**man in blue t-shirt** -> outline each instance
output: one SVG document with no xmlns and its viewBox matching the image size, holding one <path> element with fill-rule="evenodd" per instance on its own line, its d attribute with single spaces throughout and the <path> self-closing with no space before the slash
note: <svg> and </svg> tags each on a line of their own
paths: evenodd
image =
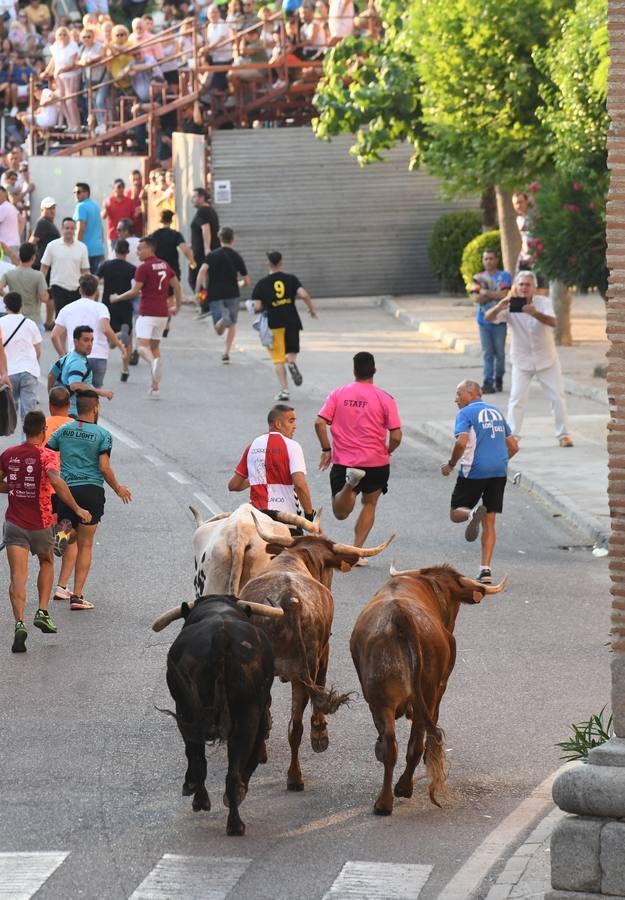
<svg viewBox="0 0 625 900">
<path fill-rule="evenodd" d="M 61 425 L 49 438 L 47 447 L 60 453 L 61 469 L 71 494 L 79 505 L 92 515 L 89 525 L 83 524 L 73 510 L 57 497 L 56 506 L 59 532 L 67 536 L 59 580 L 54 596 L 54 600 L 70 600 L 70 610 L 91 610 L 95 605 L 83 597 L 83 589 L 90 569 L 93 543 L 98 524 L 103 516 L 105 500 L 104 481 L 110 486 L 126 505 L 132 499 L 130 490 L 118 482 L 110 464 L 112 437 L 110 432 L 97 424 L 99 412 L 99 396 L 93 389 L 80 392 L 77 401 L 77 421 Z M 74 589 L 70 592 L 67 587 L 73 569 L 74 573 Z"/>
<path fill-rule="evenodd" d="M 449 461 L 441 466 L 441 475 L 448 476 L 459 462 L 460 469 L 451 500 L 450 518 L 455 523 L 466 522 L 465 537 L 467 541 L 475 541 L 482 525 L 481 569 L 477 580 L 485 584 L 492 584 L 491 564 L 495 543 L 495 515 L 502 512 L 504 491 L 507 479 L 508 460 L 518 451 L 518 443 L 503 415 L 497 407 L 483 401 L 479 384 L 471 379 L 460 383 L 456 390 L 455 401 L 459 409 L 454 427 L 455 441 Z"/>
<path fill-rule="evenodd" d="M 48 377 L 48 392 L 56 385 L 61 384 L 68 389 L 71 398 L 70 402 L 69 415 L 77 418 L 77 396 L 82 392 L 87 390 L 100 397 L 105 397 L 111 401 L 114 392 L 101 388 L 95 388 L 92 383 L 93 376 L 87 356 L 92 352 L 94 337 L 93 327 L 86 325 L 79 325 L 74 328 L 73 335 L 74 350 L 57 360 L 50 370 Z"/>
<path fill-rule="evenodd" d="M 76 202 L 73 218 L 77 225 L 77 240 L 82 241 L 87 247 L 90 269 L 92 274 L 96 274 L 100 265 L 104 260 L 106 251 L 104 243 L 102 221 L 100 209 L 96 203 L 90 197 L 90 187 L 87 183 L 77 182 L 74 191 Z"/>
<path fill-rule="evenodd" d="M 485 319 L 485 313 L 497 302 L 507 295 L 512 282 L 511 275 L 506 271 L 499 269 L 499 257 L 495 250 L 486 248 L 482 256 L 484 270 L 475 275 L 469 288 L 470 293 L 477 305 L 476 320 L 478 324 L 483 357 L 483 376 L 482 393 L 493 393 L 502 390 L 505 367 L 505 352 L 506 330 L 505 324 L 495 324 Z"/>
</svg>

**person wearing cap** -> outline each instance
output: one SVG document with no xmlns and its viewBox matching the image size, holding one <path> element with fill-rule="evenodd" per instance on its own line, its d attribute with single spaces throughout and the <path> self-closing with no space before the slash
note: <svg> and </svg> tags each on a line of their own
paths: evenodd
<svg viewBox="0 0 625 900">
<path fill-rule="evenodd" d="M 0 185 L 0 243 L 4 244 L 16 253 L 21 242 L 20 236 L 25 224 L 25 217 L 9 200 L 8 192 L 6 187 Z"/>
<path fill-rule="evenodd" d="M 114 182 L 112 193 L 105 200 L 103 206 L 101 215 L 103 220 L 107 221 L 107 235 L 112 255 L 114 255 L 116 243 L 119 238 L 117 227 L 121 219 L 128 219 L 132 220 L 135 213 L 135 203 L 133 199 L 125 194 L 125 185 L 123 179 L 117 178 Z"/>
<path fill-rule="evenodd" d="M 50 241 L 59 239 L 61 235 L 58 229 L 54 223 L 54 219 L 56 211 L 56 200 L 51 196 L 45 196 L 41 202 L 41 216 L 37 221 L 28 239 L 28 242 L 35 245 L 36 253 L 33 268 L 40 269 L 41 259 L 47 246 Z"/>
<path fill-rule="evenodd" d="M 303 379 L 295 360 L 300 349 L 299 334 L 303 327 L 295 303 L 298 298 L 304 301 L 312 318 L 317 318 L 317 313 L 311 298 L 296 275 L 283 272 L 282 254 L 275 250 L 267 253 L 269 275 L 261 279 L 254 287 L 251 298 L 255 303 L 256 312 L 266 311 L 274 342 L 269 350 L 281 389 L 276 399 L 281 401 L 289 400 L 289 394 L 286 370 L 287 366 L 295 385 L 301 386 Z"/>
</svg>

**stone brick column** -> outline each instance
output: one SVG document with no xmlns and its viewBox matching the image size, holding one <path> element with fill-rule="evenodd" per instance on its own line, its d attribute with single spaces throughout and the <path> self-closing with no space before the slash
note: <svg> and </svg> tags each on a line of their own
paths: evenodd
<svg viewBox="0 0 625 900">
<path fill-rule="evenodd" d="M 611 416 L 608 432 L 609 468 L 609 501 L 612 526 L 609 551 L 612 601 L 612 639 L 610 660 L 612 681 L 611 705 L 614 717 L 614 737 L 607 744 L 590 751 L 588 762 L 571 766 L 556 779 L 553 789 L 554 801 L 568 814 L 554 832 L 551 845 L 551 874 L 553 890 L 545 896 L 551 900 L 579 900 L 603 895 L 625 897 L 625 0 L 609 0 L 610 65 L 608 106 L 612 122 L 608 142 L 608 163 L 612 174 L 608 205 L 608 262 L 611 272 L 607 319 L 607 330 L 611 344 L 608 354 L 608 390 Z"/>
</svg>

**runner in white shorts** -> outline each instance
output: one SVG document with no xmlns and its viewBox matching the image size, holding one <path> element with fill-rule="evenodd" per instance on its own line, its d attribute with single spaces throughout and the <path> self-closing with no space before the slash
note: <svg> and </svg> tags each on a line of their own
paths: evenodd
<svg viewBox="0 0 625 900">
<path fill-rule="evenodd" d="M 141 263 L 135 272 L 133 288 L 120 295 L 110 295 L 111 302 L 127 300 L 140 295 L 139 312 L 135 327 L 139 355 L 151 366 L 151 385 L 149 395 L 152 399 L 159 399 L 162 370 L 162 362 L 160 352 L 160 342 L 167 325 L 168 317 L 178 313 L 181 303 L 181 290 L 179 281 L 170 265 L 154 255 L 154 244 L 149 236 L 141 239 L 138 245 L 138 255 Z M 170 286 L 173 293 L 174 305 L 170 306 L 169 302 Z"/>
</svg>

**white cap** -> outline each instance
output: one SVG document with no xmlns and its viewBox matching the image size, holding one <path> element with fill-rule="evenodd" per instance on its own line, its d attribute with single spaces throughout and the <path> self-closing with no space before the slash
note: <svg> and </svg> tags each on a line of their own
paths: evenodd
<svg viewBox="0 0 625 900">
<path fill-rule="evenodd" d="M 52 196 L 47 196 L 42 199 L 41 204 L 41 209 L 47 209 L 56 206 L 56 201 Z"/>
</svg>

